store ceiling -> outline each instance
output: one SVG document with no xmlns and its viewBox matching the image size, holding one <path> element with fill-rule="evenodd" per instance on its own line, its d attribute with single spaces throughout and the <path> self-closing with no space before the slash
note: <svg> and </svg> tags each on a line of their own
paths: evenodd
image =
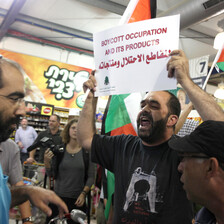
<svg viewBox="0 0 224 224">
<path fill-rule="evenodd" d="M 4 41 L 4 35 L 14 36 L 21 38 L 25 38 L 40 42 L 44 41 L 49 44 L 57 43 L 61 47 L 67 47 L 74 50 L 80 49 L 84 52 L 92 54 L 93 46 L 92 36 L 94 32 L 98 32 L 112 27 L 118 25 L 120 19 L 129 1 L 130 0 L 6 0 L 0 0 L 0 40 Z M 199 57 L 205 55 L 210 55 L 211 62 L 218 50 L 213 49 L 213 43 L 215 35 L 224 30 L 224 0 L 187 0 L 183 1 L 177 0 L 157 0 L 157 17 L 162 16 L 181 13 L 181 25 L 180 48 L 183 49 L 189 58 Z M 205 9 L 202 4 L 206 3 L 209 8 Z M 209 5 L 214 3 L 214 7 Z"/>
</svg>

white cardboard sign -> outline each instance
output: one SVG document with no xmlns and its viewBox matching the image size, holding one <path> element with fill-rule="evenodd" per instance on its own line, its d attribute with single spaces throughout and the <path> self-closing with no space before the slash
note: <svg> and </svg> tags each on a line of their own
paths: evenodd
<svg viewBox="0 0 224 224">
<path fill-rule="evenodd" d="M 94 55 L 96 72 L 95 75 L 97 83 L 96 96 L 100 96 L 138 92 L 146 91 L 174 89 L 176 88 L 176 80 L 168 78 L 167 75 L 166 65 L 170 57 L 168 56 L 171 51 L 178 48 L 179 42 L 179 31 L 180 15 L 174 15 L 176 16 L 163 17 L 155 19 L 146 20 L 139 22 L 127 24 L 94 34 Z"/>
</svg>

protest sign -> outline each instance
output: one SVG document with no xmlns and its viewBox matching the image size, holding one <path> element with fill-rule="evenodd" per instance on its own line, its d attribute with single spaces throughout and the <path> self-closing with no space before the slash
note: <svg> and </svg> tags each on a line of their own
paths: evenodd
<svg viewBox="0 0 224 224">
<path fill-rule="evenodd" d="M 97 85 L 96 96 L 97 96 L 132 93 L 146 91 L 172 89 L 176 88 L 176 80 L 168 78 L 167 75 L 166 65 L 169 59 L 169 54 L 173 49 L 178 49 L 179 37 L 179 28 L 180 18 L 179 14 L 174 16 L 171 16 L 137 22 L 120 26 L 98 33 L 94 34 L 94 53 Z"/>
</svg>

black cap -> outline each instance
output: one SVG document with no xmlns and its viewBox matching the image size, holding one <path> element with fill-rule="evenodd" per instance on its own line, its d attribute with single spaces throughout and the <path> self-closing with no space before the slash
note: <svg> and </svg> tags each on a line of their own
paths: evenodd
<svg viewBox="0 0 224 224">
<path fill-rule="evenodd" d="M 179 138 L 170 140 L 168 144 L 172 149 L 177 151 L 181 153 L 203 153 L 209 156 L 209 157 L 213 157 L 217 158 L 217 160 L 223 163 L 224 163 L 224 122 L 222 121 L 217 121 L 207 120 L 209 121 L 205 121 L 200 125 L 189 135 Z"/>
</svg>

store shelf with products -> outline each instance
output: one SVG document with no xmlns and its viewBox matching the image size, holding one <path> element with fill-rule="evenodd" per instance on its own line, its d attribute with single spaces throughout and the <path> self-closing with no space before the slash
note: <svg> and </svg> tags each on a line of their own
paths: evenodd
<svg viewBox="0 0 224 224">
<path fill-rule="evenodd" d="M 26 111 L 26 117 L 28 121 L 28 125 L 33 127 L 36 131 L 38 133 L 46 130 L 48 126 L 48 122 L 51 115 L 53 114 L 54 110 L 54 106 L 49 104 L 45 104 L 27 101 L 25 101 Z M 16 130 L 11 134 L 10 138 L 13 140 L 14 140 Z M 20 122 L 21 120 L 24 117 L 20 117 Z M 16 129 L 20 127 L 18 126 L 17 126 Z"/>
<path fill-rule="evenodd" d="M 54 114 L 58 114 L 56 115 L 60 116 L 61 121 L 60 122 L 60 130 L 63 130 L 64 127 L 67 123 L 69 119 L 69 108 L 61 107 L 54 107 Z"/>
<path fill-rule="evenodd" d="M 54 111 L 54 107 L 53 105 L 30 102 L 27 101 L 25 102 L 26 106 L 26 116 L 28 121 L 28 125 L 32 126 L 37 132 L 45 131 L 46 130 L 48 126 L 48 122 L 50 117 L 53 113 Z"/>
<path fill-rule="evenodd" d="M 31 115 L 27 114 L 26 117 L 28 121 L 28 125 L 33 127 L 37 132 L 45 131 L 46 130 L 48 126 L 49 116 L 39 115 Z"/>
</svg>

